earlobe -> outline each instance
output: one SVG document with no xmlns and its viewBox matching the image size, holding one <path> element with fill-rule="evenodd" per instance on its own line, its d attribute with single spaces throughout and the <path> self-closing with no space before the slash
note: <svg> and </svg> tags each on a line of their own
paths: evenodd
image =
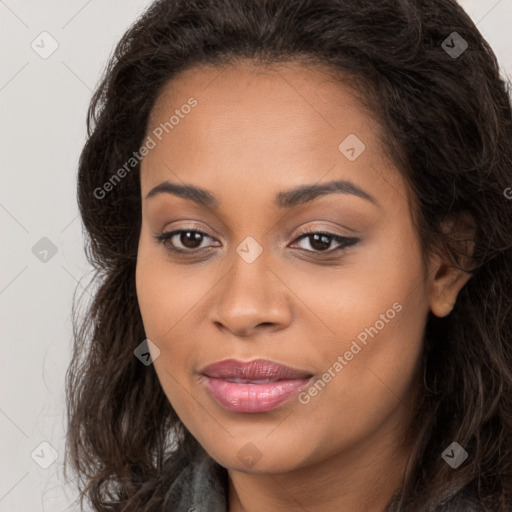
<svg viewBox="0 0 512 512">
<path fill-rule="evenodd" d="M 430 303 L 430 309 L 434 315 L 441 318 L 450 314 L 456 303 L 458 295 L 460 291 L 471 277 L 469 273 L 452 267 L 442 266 L 445 268 L 440 268 L 434 280 Z"/>
</svg>

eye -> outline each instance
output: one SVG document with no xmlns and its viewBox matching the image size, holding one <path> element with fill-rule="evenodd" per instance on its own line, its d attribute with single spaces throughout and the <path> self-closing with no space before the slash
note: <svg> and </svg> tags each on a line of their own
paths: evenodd
<svg viewBox="0 0 512 512">
<path fill-rule="evenodd" d="M 160 243 L 168 250 L 172 252 L 179 252 L 184 253 L 189 252 L 191 253 L 204 248 L 200 246 L 201 243 L 204 239 L 204 237 L 211 238 L 208 234 L 196 229 L 183 229 L 179 230 L 175 230 L 167 233 L 163 233 L 155 238 Z M 182 246 L 176 246 L 173 240 Z"/>
<path fill-rule="evenodd" d="M 312 230 L 306 230 L 296 239 L 295 244 L 299 241 L 308 240 L 308 244 L 313 249 L 304 249 L 308 252 L 319 253 L 325 252 L 332 253 L 341 251 L 347 247 L 356 244 L 360 239 L 352 237 L 347 237 L 328 232 L 324 232 Z M 340 245 L 336 248 L 331 250 L 327 250 L 333 241 Z"/>
</svg>

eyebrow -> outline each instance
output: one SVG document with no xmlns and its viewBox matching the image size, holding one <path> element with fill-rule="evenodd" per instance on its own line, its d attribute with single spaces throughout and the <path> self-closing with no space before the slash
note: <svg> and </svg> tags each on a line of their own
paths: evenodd
<svg viewBox="0 0 512 512">
<path fill-rule="evenodd" d="M 303 185 L 286 191 L 282 191 L 275 195 L 274 204 L 280 208 L 291 208 L 300 204 L 308 203 L 319 197 L 334 193 L 350 194 L 367 200 L 379 207 L 381 207 L 374 197 L 356 185 L 346 180 L 336 180 L 322 184 Z M 220 202 L 213 193 L 207 190 L 196 186 L 188 185 L 181 185 L 168 181 L 164 181 L 150 190 L 146 197 L 148 199 L 162 193 L 167 193 L 193 201 L 199 205 L 218 209 Z"/>
</svg>

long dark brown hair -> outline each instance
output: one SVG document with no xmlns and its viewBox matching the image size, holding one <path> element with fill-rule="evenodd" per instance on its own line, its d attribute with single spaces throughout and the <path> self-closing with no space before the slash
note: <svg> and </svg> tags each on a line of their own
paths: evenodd
<svg viewBox="0 0 512 512">
<path fill-rule="evenodd" d="M 152 365 L 144 366 L 134 355 L 134 349 L 146 338 L 136 296 L 135 271 L 141 222 L 139 164 L 106 191 L 104 185 L 138 151 L 145 139 L 149 115 L 162 88 L 181 71 L 199 65 L 219 66 L 247 59 L 266 65 L 294 60 L 330 68 L 358 84 L 368 107 L 382 128 L 383 143 L 417 199 L 418 233 L 425 255 L 439 246 L 451 252 L 455 266 L 461 261 L 458 241 L 441 230 L 442 221 L 460 212 L 469 212 L 476 224 L 471 268 L 463 268 L 473 274 L 459 295 L 452 314 L 440 319 L 429 313 L 424 341 L 423 390 L 413 425 L 415 443 L 400 491 L 386 509 L 391 512 L 450 511 L 468 510 L 460 497 L 472 495 L 483 511 L 504 512 L 512 510 L 512 199 L 512 105 L 494 53 L 469 17 L 454 0 L 156 0 L 129 29 L 118 44 L 90 104 L 87 121 L 88 139 L 79 158 L 78 201 L 85 232 L 87 257 L 94 268 L 95 293 L 83 316 L 74 302 L 74 350 L 66 381 L 68 420 L 65 471 L 70 463 L 79 480 L 81 506 L 85 496 L 97 511 L 159 511 L 167 488 L 202 448 L 182 424 L 164 394 Z M 442 451 L 455 440 L 470 454 L 462 465 L 454 470 L 441 457 Z M 459 56 L 450 55 L 443 43 L 455 31 L 468 45 Z"/>
</svg>

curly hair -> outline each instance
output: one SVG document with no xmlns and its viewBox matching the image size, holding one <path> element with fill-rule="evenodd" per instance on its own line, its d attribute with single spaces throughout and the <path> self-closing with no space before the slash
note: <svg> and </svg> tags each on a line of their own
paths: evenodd
<svg viewBox="0 0 512 512">
<path fill-rule="evenodd" d="M 202 447 L 183 425 L 164 394 L 153 366 L 143 366 L 134 355 L 134 349 L 146 338 L 136 295 L 135 274 L 141 219 L 139 163 L 103 198 L 96 192 L 130 159 L 144 140 L 151 111 L 163 87 L 181 71 L 201 65 L 220 66 L 248 59 L 266 66 L 281 62 L 299 61 L 308 66 L 325 66 L 358 86 L 366 105 L 381 127 L 384 146 L 416 197 L 417 229 L 424 256 L 440 247 L 451 253 L 453 264 L 462 267 L 462 255 L 457 234 L 443 231 L 442 222 L 461 212 L 469 212 L 476 224 L 472 256 L 471 278 L 461 291 L 452 314 L 440 319 L 429 313 L 424 339 L 422 394 L 411 429 L 415 441 L 399 492 L 388 505 L 387 512 L 462 511 L 460 497 L 469 490 L 484 511 L 503 512 L 512 510 L 512 206 L 506 191 L 512 186 L 512 104 L 493 51 L 463 9 L 453 0 L 192 0 L 157 0 L 136 20 L 117 45 L 91 101 L 87 119 L 88 138 L 80 156 L 77 195 L 86 237 L 86 255 L 94 269 L 93 282 L 98 285 L 84 315 L 79 315 L 76 300 L 73 305 L 74 352 L 66 377 L 67 430 L 65 472 L 70 464 L 80 479 L 80 504 L 86 496 L 97 511 L 151 511 L 161 506 L 168 486 Z M 471 456 L 455 471 L 442 460 L 441 452 L 456 439 Z M 456 31 L 469 45 L 457 58 L 442 49 L 442 42 Z"/>
</svg>

